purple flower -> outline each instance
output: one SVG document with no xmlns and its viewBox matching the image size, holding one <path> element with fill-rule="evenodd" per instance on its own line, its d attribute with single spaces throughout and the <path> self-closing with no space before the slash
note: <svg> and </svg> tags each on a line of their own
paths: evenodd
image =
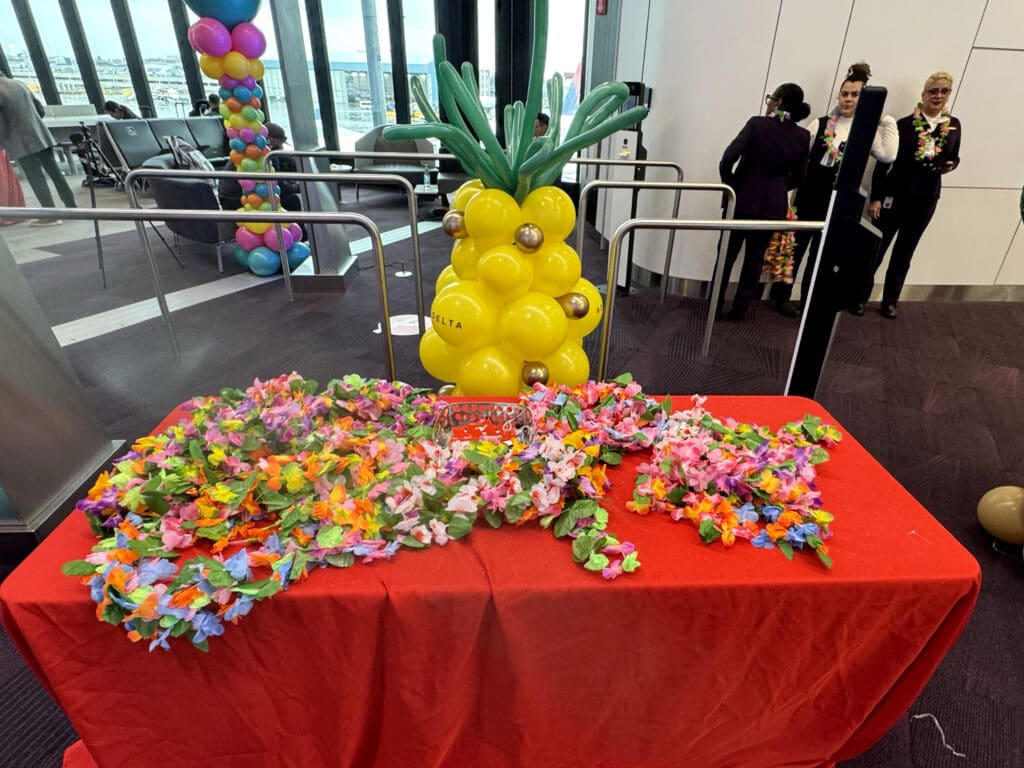
<svg viewBox="0 0 1024 768">
<path fill-rule="evenodd" d="M 225 612 L 224 616 L 225 620 L 233 621 L 240 617 L 248 614 L 251 610 L 254 602 L 251 597 L 243 595 L 236 599 L 229 609 Z"/>
<path fill-rule="evenodd" d="M 138 570 L 139 586 L 148 586 L 158 581 L 172 577 L 177 572 L 177 566 L 173 563 L 167 560 L 160 558 L 152 558 L 143 562 Z"/>
<path fill-rule="evenodd" d="M 783 511 L 781 507 L 774 505 L 766 505 L 760 508 L 761 515 L 771 523 L 776 523 L 779 516 Z"/>
<path fill-rule="evenodd" d="M 224 631 L 224 627 L 220 620 L 215 614 L 205 611 L 200 611 L 192 620 L 192 625 L 195 630 L 195 634 L 192 641 L 196 644 L 204 642 L 208 637 L 222 635 Z"/>
<path fill-rule="evenodd" d="M 170 651 L 170 647 L 167 640 L 171 632 L 170 628 L 166 629 L 158 635 L 154 637 L 149 646 L 149 651 L 151 652 L 158 646 L 164 650 Z"/>
<path fill-rule="evenodd" d="M 249 579 L 251 575 L 249 568 L 249 558 L 248 553 L 245 549 L 241 549 L 224 562 L 224 566 L 228 573 L 237 581 Z"/>
<path fill-rule="evenodd" d="M 766 531 L 762 531 L 750 541 L 756 547 L 768 549 L 773 548 L 776 546 Z"/>
<path fill-rule="evenodd" d="M 735 511 L 741 524 L 756 522 L 758 518 L 758 514 L 753 504 L 748 502 Z"/>
</svg>

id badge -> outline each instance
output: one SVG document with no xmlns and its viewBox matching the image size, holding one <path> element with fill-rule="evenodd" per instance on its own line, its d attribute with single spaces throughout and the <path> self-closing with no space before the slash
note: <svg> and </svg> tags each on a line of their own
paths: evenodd
<svg viewBox="0 0 1024 768">
<path fill-rule="evenodd" d="M 826 152 L 823 156 L 821 160 L 820 165 L 824 167 L 830 168 L 835 166 L 835 160 L 829 152 Z"/>
<path fill-rule="evenodd" d="M 883 199 L 882 208 L 885 209 L 892 209 L 894 199 L 893 196 L 888 196 Z"/>
</svg>

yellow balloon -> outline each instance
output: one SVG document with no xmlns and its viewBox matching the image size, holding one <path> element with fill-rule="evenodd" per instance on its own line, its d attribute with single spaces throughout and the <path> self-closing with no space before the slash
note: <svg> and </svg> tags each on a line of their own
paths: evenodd
<svg viewBox="0 0 1024 768">
<path fill-rule="evenodd" d="M 522 203 L 522 213 L 523 221 L 538 225 L 543 230 L 545 242 L 563 241 L 573 230 L 576 224 L 576 213 L 571 198 L 561 189 L 550 185 L 533 190 Z"/>
<path fill-rule="evenodd" d="M 467 395 L 480 396 L 512 396 L 518 393 L 524 386 L 520 380 L 521 361 L 508 354 L 496 346 L 490 345 L 469 353 L 461 363 L 456 387 Z"/>
<path fill-rule="evenodd" d="M 204 74 L 215 80 L 219 80 L 225 73 L 223 61 L 223 57 L 217 57 L 206 54 L 201 54 L 199 61 L 200 67 Z"/>
<path fill-rule="evenodd" d="M 434 298 L 431 308 L 431 318 L 432 326 L 440 337 L 449 343 L 468 351 L 495 342 L 500 300 L 475 281 L 464 280 L 447 288 Z"/>
<path fill-rule="evenodd" d="M 448 286 L 457 283 L 459 280 L 459 276 L 451 265 L 444 268 L 438 277 L 435 284 L 435 294 L 439 293 Z"/>
<path fill-rule="evenodd" d="M 249 61 L 244 55 L 237 51 L 231 51 L 223 56 L 223 64 L 224 72 L 232 78 L 240 80 L 250 75 L 250 70 Z"/>
<path fill-rule="evenodd" d="M 568 337 L 578 339 L 585 336 L 598 327 L 603 317 L 603 297 L 594 285 L 582 277 L 571 290 L 584 294 L 589 302 L 589 312 L 581 319 L 568 319 Z"/>
<path fill-rule="evenodd" d="M 249 73 L 254 79 L 259 80 L 263 78 L 265 73 L 265 69 L 264 65 L 260 59 L 248 59 Z"/>
<path fill-rule="evenodd" d="M 544 357 L 557 349 L 565 341 L 568 325 L 568 321 L 563 310 L 553 297 L 537 292 L 530 292 L 506 305 L 499 322 L 499 335 L 504 345 L 511 350 L 515 350 L 525 360 L 533 360 Z"/>
<path fill-rule="evenodd" d="M 570 291 L 581 278 L 581 261 L 575 250 L 563 242 L 559 241 L 544 245 L 533 257 L 534 273 L 532 289 L 552 296 L 559 296 Z"/>
<path fill-rule="evenodd" d="M 484 189 L 474 196 L 468 203 L 465 209 L 465 225 L 470 237 L 476 240 L 481 252 L 497 245 L 514 243 L 516 229 L 523 223 L 521 211 L 514 198 L 505 192 L 497 189 Z"/>
<path fill-rule="evenodd" d="M 459 278 L 463 280 L 474 280 L 477 275 L 477 265 L 480 258 L 480 251 L 476 242 L 468 238 L 456 240 L 452 249 L 451 258 L 451 266 Z"/>
<path fill-rule="evenodd" d="M 451 382 L 456 380 L 464 354 L 463 350 L 450 344 L 442 339 L 433 328 L 428 328 L 421 338 L 419 346 L 419 355 L 424 367 L 430 375 L 442 381 Z"/>
<path fill-rule="evenodd" d="M 247 123 L 240 113 L 232 113 L 226 122 L 228 126 L 236 130 L 240 130 L 243 128 L 247 127 Z"/>
<path fill-rule="evenodd" d="M 552 354 L 541 361 L 549 368 L 549 385 L 562 384 L 573 386 L 586 382 L 589 377 L 589 360 L 578 339 L 568 339 Z"/>
<path fill-rule="evenodd" d="M 467 205 L 471 199 L 484 189 L 483 183 L 478 179 L 473 179 L 462 184 L 452 197 L 452 210 L 465 211 Z"/>
<path fill-rule="evenodd" d="M 477 278 L 507 301 L 518 297 L 530 290 L 530 285 L 534 278 L 534 267 L 529 256 L 524 255 L 516 246 L 502 245 L 488 250 L 481 256 L 477 266 Z"/>
<path fill-rule="evenodd" d="M 274 225 L 269 222 L 239 222 L 238 225 L 258 234 L 262 235 Z"/>
</svg>

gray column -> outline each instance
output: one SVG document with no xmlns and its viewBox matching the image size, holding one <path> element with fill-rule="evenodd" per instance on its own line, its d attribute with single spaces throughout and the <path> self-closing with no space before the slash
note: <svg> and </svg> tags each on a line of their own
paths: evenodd
<svg viewBox="0 0 1024 768">
<path fill-rule="evenodd" d="M 142 56 L 133 24 L 131 13 L 126 0 L 111 0 L 111 5 L 135 93 L 136 99 L 140 109 L 140 118 L 157 117 Z"/>
<path fill-rule="evenodd" d="M 58 0 L 59 5 L 74 53 L 86 93 L 90 102 L 96 109 L 98 113 L 102 113 L 105 101 L 92 54 L 83 27 L 75 0 Z"/>
<path fill-rule="evenodd" d="M 196 55 L 187 38 L 188 30 L 190 25 L 183 0 L 168 0 L 174 33 L 177 44 L 190 99 L 193 104 L 197 101 L 205 98 L 205 94 Z"/>
<path fill-rule="evenodd" d="M 49 104 L 62 104 L 61 98 L 43 45 L 28 0 L 10 0 L 24 38 L 45 102 Z"/>
<path fill-rule="evenodd" d="M 375 0 L 362 0 L 362 7 L 365 47 L 367 65 L 368 81 L 370 91 L 373 126 L 385 125 L 385 96 Z"/>
</svg>

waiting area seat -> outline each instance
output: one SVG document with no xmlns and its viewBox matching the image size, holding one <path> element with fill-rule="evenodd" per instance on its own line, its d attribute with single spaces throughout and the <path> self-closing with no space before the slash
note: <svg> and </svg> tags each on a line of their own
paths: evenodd
<svg viewBox="0 0 1024 768">
<path fill-rule="evenodd" d="M 400 175 L 414 185 L 422 184 L 425 172 L 436 174 L 437 168 L 434 159 L 426 159 L 421 162 L 388 158 L 377 158 L 355 157 L 353 163 L 353 170 L 358 173 L 374 173 Z M 433 144 L 426 140 L 402 140 L 394 141 L 384 139 L 382 135 L 385 126 L 377 126 L 356 141 L 353 148 L 358 152 L 371 152 L 417 154 L 434 154 Z M 356 183 L 356 199 L 359 200 L 359 185 Z"/>
<path fill-rule="evenodd" d="M 193 210 L 221 210 L 214 189 L 208 182 L 200 180 L 159 177 L 151 177 L 148 181 L 149 190 L 158 208 Z M 218 222 L 203 220 L 169 220 L 164 223 L 175 236 L 175 247 L 178 248 L 178 238 L 216 246 L 219 272 L 224 273 L 222 247 L 234 240 L 235 224 L 231 222 Z"/>
<path fill-rule="evenodd" d="M 107 121 L 100 124 L 101 147 L 111 162 L 117 165 L 124 172 L 143 167 L 174 167 L 173 160 L 169 161 L 171 150 L 166 138 L 173 136 L 182 139 L 201 151 L 214 165 L 225 162 L 228 155 L 227 138 L 221 119 L 217 117 L 183 118 L 159 118 Z"/>
</svg>

